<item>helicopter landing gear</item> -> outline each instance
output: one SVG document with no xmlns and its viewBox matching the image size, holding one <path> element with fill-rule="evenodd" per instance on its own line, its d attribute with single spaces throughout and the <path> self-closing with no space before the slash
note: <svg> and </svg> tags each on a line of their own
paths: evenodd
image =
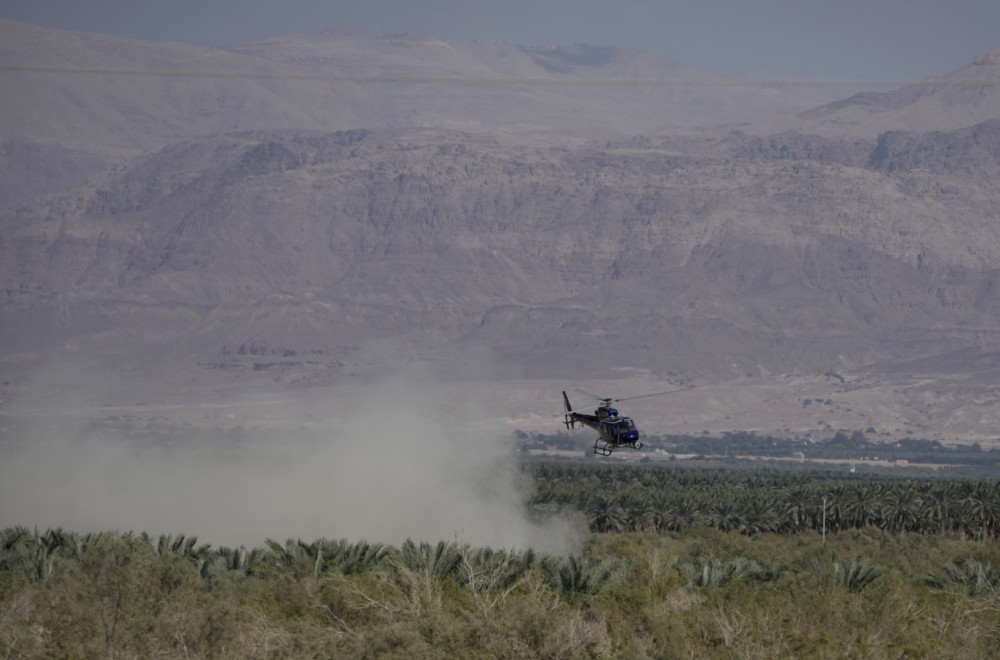
<svg viewBox="0 0 1000 660">
<path fill-rule="evenodd" d="M 594 449 L 594 453 L 606 457 L 611 455 L 613 451 L 613 447 L 608 444 L 600 444 L 600 437 L 595 442 Z"/>
<path fill-rule="evenodd" d="M 618 445 L 612 445 L 608 443 L 601 443 L 600 437 L 595 440 L 594 453 L 605 457 L 610 456 L 615 448 L 620 447 L 625 447 L 637 450 L 641 450 L 644 444 L 640 442 L 636 442 Z"/>
</svg>

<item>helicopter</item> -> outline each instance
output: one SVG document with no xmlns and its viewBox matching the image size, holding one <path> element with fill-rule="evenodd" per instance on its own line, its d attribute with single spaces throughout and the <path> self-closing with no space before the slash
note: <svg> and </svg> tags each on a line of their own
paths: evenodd
<svg viewBox="0 0 1000 660">
<path fill-rule="evenodd" d="M 576 391 L 598 401 L 598 406 L 593 415 L 573 410 L 565 391 L 562 392 L 565 406 L 564 423 L 567 429 L 574 430 L 578 423 L 598 431 L 599 435 L 594 444 L 594 453 L 603 456 L 610 456 L 614 450 L 623 447 L 639 450 L 643 445 L 639 440 L 639 432 L 632 418 L 620 415 L 618 410 L 612 405 L 618 402 L 667 394 L 682 391 L 682 389 L 624 398 L 615 398 L 601 397 L 577 388 Z"/>
</svg>

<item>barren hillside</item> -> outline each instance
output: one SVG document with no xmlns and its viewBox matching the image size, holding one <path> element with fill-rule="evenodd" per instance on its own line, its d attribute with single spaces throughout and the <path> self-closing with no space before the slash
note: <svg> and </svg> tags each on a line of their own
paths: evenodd
<svg viewBox="0 0 1000 660">
<path fill-rule="evenodd" d="M 340 32 L 285 37 L 222 52 L 176 44 L 147 44 L 0 22 L 4 85 L 21 93 L 2 97 L 6 202 L 0 216 L 0 355 L 6 370 L 5 399 L 17 398 L 36 366 L 61 355 L 129 375 L 123 397 L 145 402 L 175 392 L 261 381 L 271 387 L 344 385 L 406 362 L 433 362 L 450 382 L 478 383 L 502 395 L 496 415 L 526 426 L 543 424 L 544 393 L 590 379 L 630 394 L 672 383 L 695 384 L 697 396 L 645 412 L 664 431 L 752 429 L 793 433 L 829 428 L 872 428 L 963 438 L 994 438 L 1000 403 L 995 389 L 1000 339 L 1000 217 L 1000 121 L 993 97 L 998 77 L 993 51 L 935 84 L 846 100 L 792 120 L 703 130 L 689 124 L 760 117 L 801 104 L 804 96 L 736 85 L 646 54 L 586 46 L 528 49 L 500 44 L 451 44 L 428 38 Z M 800 403 L 836 393 L 843 402 L 821 411 Z M 705 79 L 719 84 L 674 86 L 663 81 Z"/>
</svg>

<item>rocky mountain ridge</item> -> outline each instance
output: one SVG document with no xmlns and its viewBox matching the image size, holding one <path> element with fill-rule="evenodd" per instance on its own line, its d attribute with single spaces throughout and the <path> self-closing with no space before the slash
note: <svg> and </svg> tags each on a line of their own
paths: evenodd
<svg viewBox="0 0 1000 660">
<path fill-rule="evenodd" d="M 984 156 L 1000 133 L 1000 121 L 949 135 L 886 136 L 871 145 L 865 168 L 792 157 L 766 159 L 755 141 L 735 138 L 731 154 L 721 159 L 647 149 L 537 147 L 459 133 L 381 134 L 363 131 L 318 135 L 243 133 L 173 145 L 109 177 L 101 186 L 45 199 L 4 215 L 4 272 L 9 306 L 30 310 L 47 296 L 124 296 L 189 307 L 235 304 L 284 292 L 312 294 L 390 316 L 371 324 L 397 335 L 412 324 L 459 337 L 470 332 L 515 338 L 533 324 L 518 320 L 490 334 L 487 330 L 497 319 L 567 304 L 590 318 L 580 332 L 611 323 L 607 309 L 573 301 L 586 298 L 620 307 L 615 287 L 641 285 L 659 322 L 703 315 L 676 311 L 697 309 L 699 297 L 725 301 L 725 306 L 703 318 L 764 327 L 789 335 L 795 326 L 864 327 L 889 333 L 895 325 L 934 326 L 950 315 L 947 299 L 963 300 L 953 331 L 966 325 L 988 334 L 997 305 L 988 293 L 1000 255 L 993 210 L 1000 163 Z M 962 221 L 951 225 L 937 220 L 961 209 Z M 932 156 L 939 142 L 951 144 L 944 159 Z M 962 174 L 969 163 L 978 167 L 977 177 Z M 840 303 L 830 307 L 829 293 L 837 292 Z"/>
<path fill-rule="evenodd" d="M 923 132 L 935 130 L 955 130 L 1000 117 L 1000 86 L 996 83 L 1000 75 L 1000 47 L 981 54 L 966 65 L 944 75 L 929 78 L 884 92 L 862 92 L 849 97 L 799 114 L 795 130 L 821 135 L 844 135 L 850 133 L 869 136 L 892 130 L 911 130 Z"/>
<path fill-rule="evenodd" d="M 159 116 L 144 98 L 146 73 L 131 77 L 140 106 L 101 110 L 118 102 L 117 74 L 90 73 L 110 85 L 74 108 L 56 103 L 53 117 L 36 112 L 40 133 L 25 129 L 14 101 L 0 101 L 1 116 L 20 132 L 8 138 L 6 170 L 14 172 L 34 145 L 48 144 L 53 158 L 77 148 L 82 171 L 119 163 L 71 189 L 74 166 L 44 169 L 49 179 L 0 211 L 0 358 L 15 375 L 57 353 L 121 364 L 138 379 L 155 372 L 182 389 L 207 378 L 264 379 L 280 386 L 346 383 L 403 361 L 431 360 L 457 380 L 486 380 L 525 410 L 524 393 L 559 388 L 558 382 L 622 378 L 629 388 L 693 382 L 701 393 L 680 416 L 666 411 L 658 420 L 664 430 L 752 430 L 802 432 L 830 427 L 924 430 L 980 439 L 992 437 L 1000 406 L 993 384 L 1000 368 L 1000 234 L 1000 121 L 988 79 L 973 103 L 968 73 L 948 74 L 966 82 L 857 98 L 785 121 L 772 133 L 749 121 L 722 129 L 595 132 L 589 137 L 511 128 L 596 121 L 603 107 L 636 118 L 617 95 L 634 92 L 665 64 L 642 54 L 580 46 L 528 50 L 500 44 L 456 45 L 422 37 L 343 34 L 297 35 L 212 54 L 246 72 L 217 82 L 214 97 L 203 96 L 207 79 L 186 74 L 159 91 L 172 95 Z M 74 99 L 78 74 L 53 71 L 60 63 L 56 47 L 36 72 L 19 59 L 0 72 L 34 93 Z M 366 88 L 356 96 L 331 95 L 327 123 L 308 123 L 317 106 L 292 88 L 319 82 L 334 58 L 343 69 L 336 84 Z M 37 36 L 100 55 L 82 65 L 118 67 L 136 44 L 46 32 Z M 147 50 L 196 72 L 200 55 L 181 44 L 160 44 Z M 72 144 L 53 127 L 56 116 L 80 118 L 83 137 L 108 151 Z M 495 105 L 490 84 L 467 85 L 469 76 L 495 77 L 499 71 L 519 93 Z M 662 102 L 684 117 L 685 100 L 663 85 L 643 112 Z M 429 88 L 393 78 L 416 75 L 410 64 L 429 52 Z M 836 388 L 845 403 L 839 412 L 800 405 Z M 413 102 L 424 106 L 431 121 L 394 122 Z M 860 104 L 883 107 L 856 121 L 841 113 Z M 473 130 L 454 130 L 479 112 L 478 101 L 492 106 Z M 343 117 L 362 117 L 372 126 L 331 131 Z M 380 112 L 337 114 L 350 98 Z M 990 52 L 971 66 L 999 78 Z M 576 76 L 572 85 L 539 85 L 541 76 Z M 286 91 L 283 117 L 296 117 L 289 127 L 269 108 Z M 146 120 L 160 121 L 162 133 L 139 138 Z M 637 80 L 605 91 L 604 75 Z M 107 143 L 86 117 L 106 120 Z M 371 93 L 370 86 L 394 86 L 388 97 Z M 578 116 L 564 111 L 586 95 Z M 708 102 L 695 85 L 688 100 Z M 870 133 L 882 121 L 896 128 Z M 824 130 L 805 130 L 818 118 Z"/>
</svg>

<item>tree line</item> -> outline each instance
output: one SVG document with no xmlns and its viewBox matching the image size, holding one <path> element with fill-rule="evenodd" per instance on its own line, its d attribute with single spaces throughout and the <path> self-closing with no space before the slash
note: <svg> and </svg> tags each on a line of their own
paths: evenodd
<svg viewBox="0 0 1000 660">
<path fill-rule="evenodd" d="M 979 444 L 948 446 L 936 440 L 908 437 L 893 442 L 873 441 L 868 437 L 876 432 L 871 428 L 866 431 L 857 430 L 852 432 L 838 431 L 826 438 L 786 438 L 741 431 L 726 432 L 716 436 L 706 434 L 698 435 L 674 434 L 661 436 L 646 433 L 642 438 L 646 451 L 661 451 L 671 456 L 724 457 L 797 458 L 802 460 L 831 459 L 844 461 L 859 460 L 880 460 L 921 465 L 946 465 L 996 473 L 1000 468 L 1000 449 L 995 448 L 986 450 Z M 545 434 L 516 431 L 514 436 L 522 451 L 527 453 L 534 449 L 557 449 L 565 451 L 585 451 L 587 443 L 581 443 L 580 436 L 563 433 Z"/>
<path fill-rule="evenodd" d="M 995 539 L 1000 529 L 1000 482 L 993 480 L 893 480 L 875 477 L 834 478 L 828 473 L 799 473 L 663 467 L 643 464 L 614 466 L 579 463 L 527 463 L 523 466 L 534 478 L 535 490 L 529 501 L 529 509 L 540 518 L 566 510 L 583 511 L 592 532 L 680 532 L 698 525 L 754 536 L 765 532 L 800 533 L 808 530 L 834 534 L 847 529 L 875 527 L 894 534 L 931 534 L 983 541 Z"/>
</svg>

